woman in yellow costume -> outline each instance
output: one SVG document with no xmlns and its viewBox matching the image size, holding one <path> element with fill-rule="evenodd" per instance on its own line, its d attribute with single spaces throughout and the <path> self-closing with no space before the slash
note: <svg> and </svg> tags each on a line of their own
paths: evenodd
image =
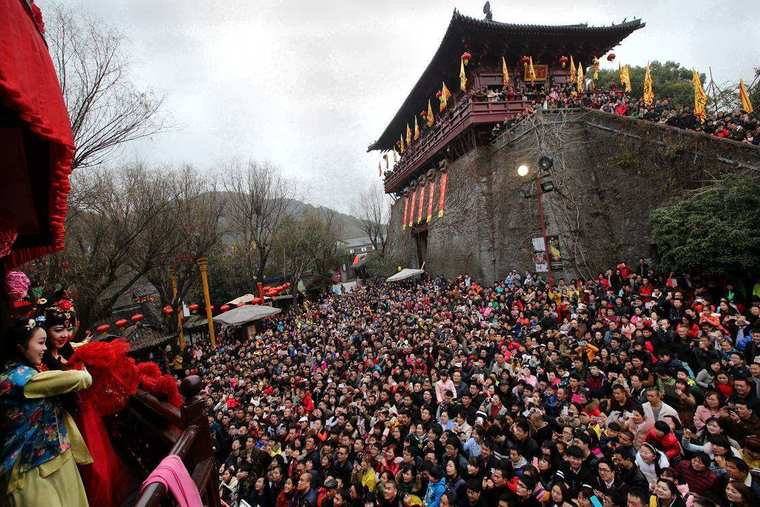
<svg viewBox="0 0 760 507">
<path fill-rule="evenodd" d="M 87 370 L 46 370 L 41 361 L 46 348 L 46 332 L 36 319 L 22 319 L 15 323 L 3 340 L 7 359 L 0 371 L 0 506 L 23 507 L 27 506 L 66 507 L 88 506 L 88 502 L 76 463 L 91 463 L 91 457 L 72 418 L 63 408 L 58 396 L 88 388 L 93 381 Z"/>
</svg>

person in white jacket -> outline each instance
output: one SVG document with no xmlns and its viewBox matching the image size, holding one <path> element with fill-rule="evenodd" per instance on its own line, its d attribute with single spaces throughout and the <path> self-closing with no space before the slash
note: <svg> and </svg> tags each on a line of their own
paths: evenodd
<svg viewBox="0 0 760 507">
<path fill-rule="evenodd" d="M 660 471 L 669 466 L 669 461 L 666 455 L 662 452 L 658 450 L 652 445 L 648 443 L 644 443 L 640 448 L 636 455 L 635 462 L 637 466 L 647 480 L 651 489 L 656 484 Z"/>
<path fill-rule="evenodd" d="M 662 401 L 662 394 L 657 387 L 649 387 L 646 392 L 647 402 L 642 404 L 646 421 L 653 425 L 655 422 L 663 420 L 665 416 L 672 416 L 680 422 L 680 419 L 677 412 L 674 408 Z"/>
</svg>

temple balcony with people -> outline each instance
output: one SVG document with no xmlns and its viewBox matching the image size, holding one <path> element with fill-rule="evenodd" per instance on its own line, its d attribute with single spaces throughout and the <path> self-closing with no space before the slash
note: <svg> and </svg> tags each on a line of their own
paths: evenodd
<svg viewBox="0 0 760 507">
<path fill-rule="evenodd" d="M 475 19 L 455 11 L 440 46 L 415 86 L 379 138 L 369 146 L 369 151 L 378 150 L 385 152 L 385 192 L 401 195 L 410 182 L 434 168 L 444 159 L 454 160 L 476 146 L 489 142 L 493 126 L 529 113 L 541 93 L 553 86 L 571 84 L 571 68 L 591 65 L 633 32 L 643 27 L 644 23 L 637 19 L 607 26 L 596 27 L 585 24 L 563 25 L 522 25 Z"/>
</svg>

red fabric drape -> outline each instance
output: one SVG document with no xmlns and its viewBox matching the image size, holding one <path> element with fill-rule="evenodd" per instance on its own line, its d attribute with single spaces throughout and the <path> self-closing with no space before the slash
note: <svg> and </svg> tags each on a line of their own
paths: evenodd
<svg viewBox="0 0 760 507">
<path fill-rule="evenodd" d="M 48 221 L 51 237 L 49 244 L 40 244 L 14 250 L 4 262 L 11 267 L 48 253 L 62 249 L 64 242 L 64 225 L 67 209 L 67 199 L 74 148 L 71 126 L 59 83 L 45 42 L 24 0 L 0 0 L 0 100 L 5 107 L 16 113 L 23 124 L 31 133 L 49 144 L 50 150 L 49 164 L 50 184 Z"/>
<path fill-rule="evenodd" d="M 103 418 L 115 414 L 124 409 L 130 396 L 134 395 L 138 386 L 178 407 L 184 402 L 178 390 L 176 380 L 170 375 L 162 375 L 158 366 L 153 362 L 136 363 L 134 359 L 128 356 L 129 344 L 121 339 L 111 342 L 91 342 L 77 349 L 69 361 L 69 367 L 86 367 L 93 377 L 93 387 L 79 393 L 79 412 L 77 423 L 93 459 L 93 464 L 81 467 L 83 480 L 90 504 L 105 507 L 118 507 L 127 496 L 134 481 L 128 469 L 122 462 L 113 447 Z"/>
<path fill-rule="evenodd" d="M 410 202 L 410 207 L 408 217 L 408 226 L 411 227 L 413 226 L 415 210 L 415 207 L 417 199 L 417 192 L 418 192 L 417 188 L 414 188 L 411 193 Z"/>
</svg>

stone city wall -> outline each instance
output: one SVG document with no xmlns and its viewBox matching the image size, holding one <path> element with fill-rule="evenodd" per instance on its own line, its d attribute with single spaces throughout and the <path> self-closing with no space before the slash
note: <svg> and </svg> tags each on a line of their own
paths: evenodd
<svg viewBox="0 0 760 507">
<path fill-rule="evenodd" d="M 538 158 L 545 154 L 553 159 L 554 167 L 541 180 L 554 184 L 554 191 L 543 194 L 543 205 L 548 236 L 559 236 L 563 262 L 555 277 L 591 276 L 621 260 L 631 262 L 654 254 L 649 235 L 649 214 L 651 210 L 700 185 L 712 176 L 728 171 L 760 170 L 760 149 L 753 146 L 638 120 L 592 111 L 560 111 L 540 113 L 520 123 L 515 129 L 447 164 L 448 182 L 444 218 L 437 218 L 438 184 L 434 197 L 436 210 L 430 223 L 401 229 L 402 198 L 393 205 L 389 234 L 392 251 L 399 265 L 418 266 L 417 234 L 427 230 L 427 248 L 422 254 L 427 272 L 451 277 L 466 272 L 488 282 L 502 277 L 512 269 L 533 270 L 531 238 L 540 236 L 534 179 Z M 523 163 L 531 167 L 531 175 L 523 179 L 516 174 L 516 168 Z"/>
</svg>

